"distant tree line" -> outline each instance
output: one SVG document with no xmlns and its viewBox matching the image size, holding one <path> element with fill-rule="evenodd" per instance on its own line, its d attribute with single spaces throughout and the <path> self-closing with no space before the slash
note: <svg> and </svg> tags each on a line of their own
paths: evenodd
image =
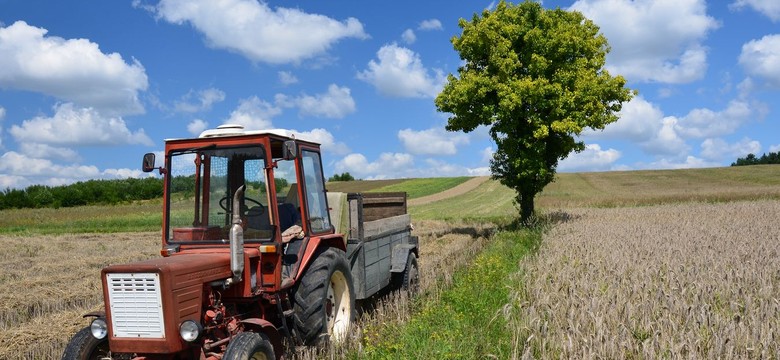
<svg viewBox="0 0 780 360">
<path fill-rule="evenodd" d="M 329 182 L 342 181 L 353 181 L 356 179 L 348 172 L 344 172 L 346 173 L 339 174 L 335 174 L 328 179 Z"/>
<path fill-rule="evenodd" d="M 7 189 L 0 192 L 0 210 L 18 208 L 52 208 L 69 207 L 85 205 L 109 205 L 138 200 L 147 200 L 161 197 L 163 190 L 162 180 L 158 178 L 145 178 L 141 179 L 130 178 L 117 180 L 92 180 L 61 186 L 53 186 L 35 185 L 22 189 Z"/>
<path fill-rule="evenodd" d="M 780 164 L 780 152 L 771 152 L 768 154 L 764 153 L 761 157 L 756 157 L 753 153 L 748 154 L 745 158 L 738 158 L 736 162 L 732 163 L 731 166 L 759 165 L 760 164 Z"/>
</svg>

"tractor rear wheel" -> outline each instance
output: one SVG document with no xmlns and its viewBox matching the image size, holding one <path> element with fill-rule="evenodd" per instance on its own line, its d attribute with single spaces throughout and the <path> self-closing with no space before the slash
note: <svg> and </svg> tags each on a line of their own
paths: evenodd
<svg viewBox="0 0 780 360">
<path fill-rule="evenodd" d="M 344 252 L 335 248 L 329 248 L 319 253 L 304 274 L 294 293 L 294 325 L 305 345 L 315 345 L 324 337 L 336 342 L 343 340 L 346 336 L 350 326 L 355 317 L 355 296 L 351 272 Z"/>
<path fill-rule="evenodd" d="M 101 339 L 97 339 L 92 335 L 90 327 L 87 326 L 75 334 L 68 343 L 63 353 L 62 360 L 97 360 L 106 358 L 110 358 L 110 352 L 108 338 Z"/>
<path fill-rule="evenodd" d="M 410 253 L 408 257 L 407 262 L 406 268 L 403 273 L 403 281 L 401 285 L 401 289 L 407 291 L 411 294 L 417 293 L 419 289 L 419 271 L 417 263 L 417 258 L 414 253 Z"/>
<path fill-rule="evenodd" d="M 230 342 L 222 359 L 225 360 L 274 360 L 276 359 L 272 345 L 265 335 L 251 332 L 243 332 L 236 335 Z"/>
</svg>

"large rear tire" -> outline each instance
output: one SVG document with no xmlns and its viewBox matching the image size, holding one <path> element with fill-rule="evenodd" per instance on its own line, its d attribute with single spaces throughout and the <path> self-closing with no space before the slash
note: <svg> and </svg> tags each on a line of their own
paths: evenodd
<svg viewBox="0 0 780 360">
<path fill-rule="evenodd" d="M 405 290 L 410 294 L 416 294 L 419 290 L 419 269 L 417 263 L 417 258 L 414 253 L 410 253 L 407 259 L 407 263 L 405 271 L 403 273 L 403 281 L 401 285 L 401 290 Z"/>
<path fill-rule="evenodd" d="M 222 359 L 225 360 L 275 360 L 276 358 L 272 345 L 265 335 L 251 332 L 242 332 L 235 336 L 230 342 Z"/>
<path fill-rule="evenodd" d="M 71 339 L 66 347 L 62 356 L 62 360 L 99 360 L 105 358 L 109 358 L 111 353 L 109 347 L 108 338 L 101 339 L 97 339 L 92 335 L 89 325 L 75 334 Z"/>
<path fill-rule="evenodd" d="M 325 338 L 330 341 L 339 342 L 346 338 L 349 328 L 355 317 L 355 296 L 351 272 L 344 252 L 335 248 L 328 248 L 324 251 L 321 251 L 305 272 L 294 292 L 294 325 L 305 345 L 315 345 Z"/>
</svg>

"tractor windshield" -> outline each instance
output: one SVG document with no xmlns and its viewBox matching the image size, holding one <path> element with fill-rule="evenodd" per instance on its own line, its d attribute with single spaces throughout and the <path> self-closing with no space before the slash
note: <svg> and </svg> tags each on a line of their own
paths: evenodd
<svg viewBox="0 0 780 360">
<path fill-rule="evenodd" d="M 269 220 L 268 203 L 268 185 L 265 169 L 265 153 L 261 147 L 230 147 L 226 148 L 212 147 L 172 153 L 168 176 L 169 202 L 167 217 L 167 238 L 169 242 L 201 242 L 205 241 L 224 242 L 228 241 L 228 231 L 232 221 L 233 195 L 240 186 L 246 186 L 243 198 L 239 198 L 245 241 L 259 241 L 271 239 L 274 232 Z"/>
</svg>

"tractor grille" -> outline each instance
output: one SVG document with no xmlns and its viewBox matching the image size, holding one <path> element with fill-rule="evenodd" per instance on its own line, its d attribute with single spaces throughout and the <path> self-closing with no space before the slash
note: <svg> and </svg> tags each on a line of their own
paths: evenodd
<svg viewBox="0 0 780 360">
<path fill-rule="evenodd" d="M 131 274 L 115 273 L 106 274 L 111 315 L 111 323 L 114 337 L 125 338 L 165 338 L 164 330 L 162 306 L 159 273 L 135 273 Z"/>
</svg>

